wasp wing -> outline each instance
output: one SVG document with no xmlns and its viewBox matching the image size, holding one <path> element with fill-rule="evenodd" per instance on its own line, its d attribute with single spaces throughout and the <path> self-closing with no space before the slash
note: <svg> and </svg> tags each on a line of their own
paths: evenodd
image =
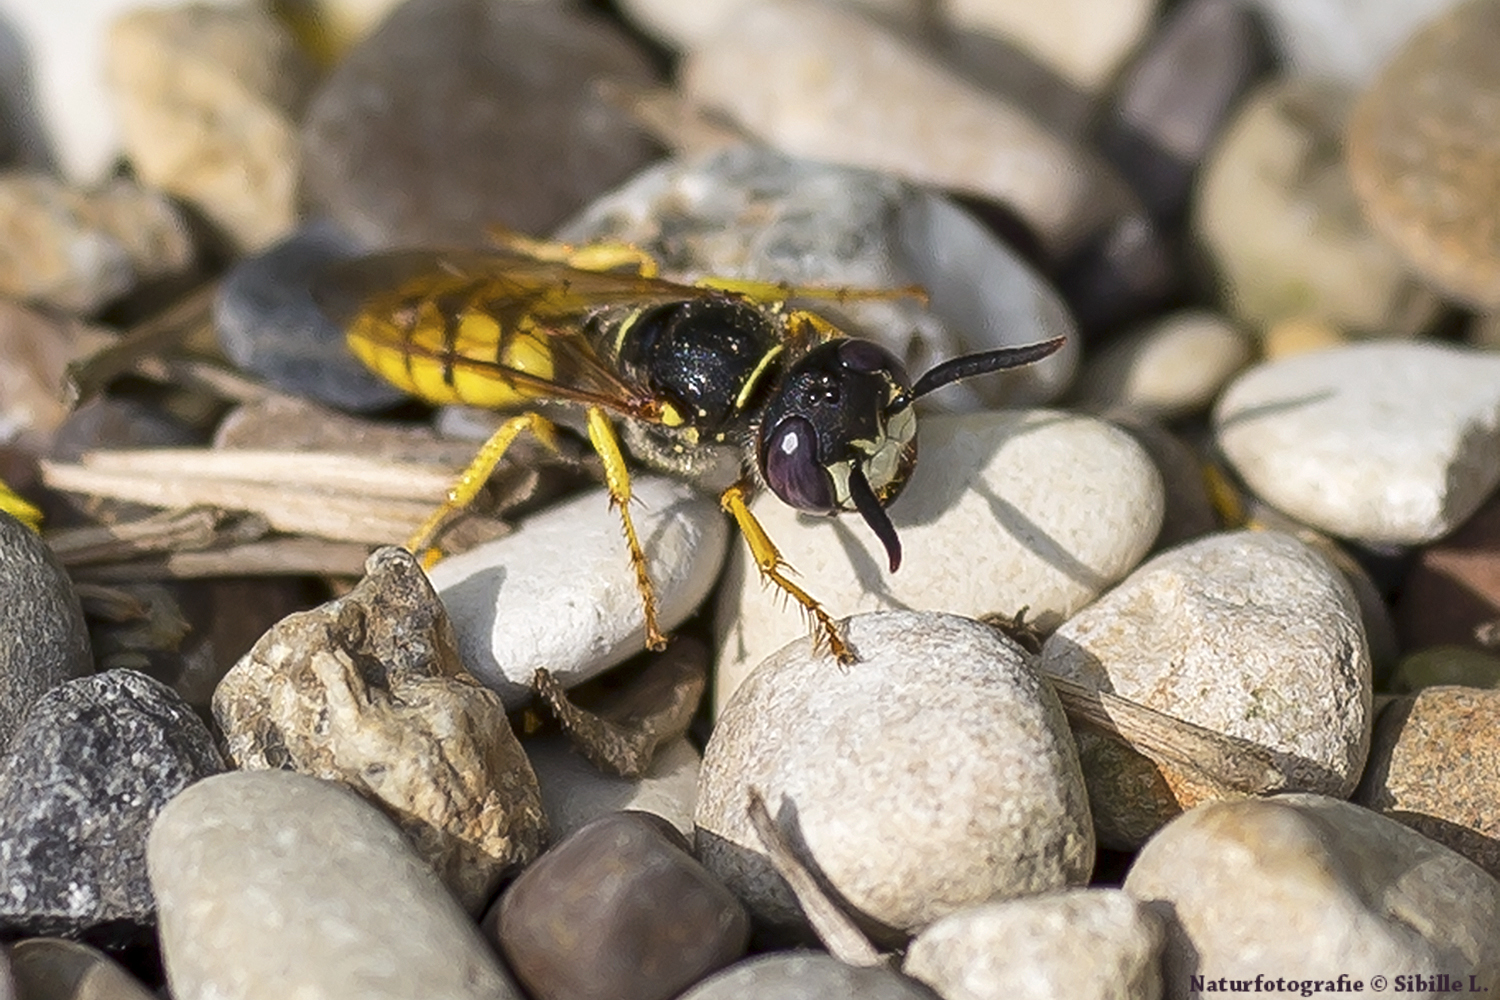
<svg viewBox="0 0 1500 1000">
<path fill-rule="evenodd" d="M 644 386 L 632 384 L 599 355 L 584 329 L 602 310 L 638 308 L 726 293 L 629 273 L 583 270 L 513 252 L 396 250 L 333 264 L 313 281 L 313 296 L 325 313 L 348 331 L 352 348 L 384 377 L 432 402 L 473 402 L 502 407 L 529 398 L 554 398 L 600 406 L 644 420 L 659 420 L 660 407 Z"/>
</svg>

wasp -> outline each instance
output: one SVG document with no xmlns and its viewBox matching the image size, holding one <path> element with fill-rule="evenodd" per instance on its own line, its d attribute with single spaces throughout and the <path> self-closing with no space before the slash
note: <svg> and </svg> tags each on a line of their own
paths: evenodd
<svg viewBox="0 0 1500 1000">
<path fill-rule="evenodd" d="M 957 357 L 911 380 L 894 354 L 873 341 L 847 336 L 821 315 L 791 305 L 794 300 L 884 298 L 923 294 L 916 288 L 863 290 L 805 287 L 719 277 L 681 283 L 659 277 L 654 259 L 629 244 L 598 244 L 572 247 L 504 234 L 492 250 L 391 250 L 333 265 L 315 281 L 314 294 L 331 318 L 343 324 L 350 350 L 381 378 L 425 401 L 519 411 L 500 425 L 407 546 L 425 559 L 444 520 L 473 500 L 512 442 L 524 431 L 553 443 L 555 427 L 533 408 L 542 401 L 582 406 L 591 443 L 601 460 L 611 502 L 618 510 L 644 610 L 646 642 L 653 650 L 664 647 L 646 562 L 630 513 L 631 487 L 623 435 L 633 458 L 646 466 L 695 480 L 728 461 L 735 474 L 720 493 L 721 506 L 735 520 L 763 577 L 800 605 L 840 662 L 853 659 L 839 629 L 822 605 L 789 578 L 790 568 L 748 507 L 750 495 L 763 487 L 797 510 L 823 514 L 858 513 L 883 545 L 892 573 L 901 563 L 900 539 L 885 510 L 908 480 L 917 459 L 915 400 L 953 381 L 1039 361 L 1061 347 L 1063 338 Z"/>
</svg>

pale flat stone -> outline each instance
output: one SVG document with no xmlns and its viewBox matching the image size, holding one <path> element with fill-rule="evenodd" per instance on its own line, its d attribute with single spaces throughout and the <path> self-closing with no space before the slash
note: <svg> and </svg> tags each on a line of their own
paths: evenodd
<svg viewBox="0 0 1500 1000">
<path fill-rule="evenodd" d="M 1163 521 L 1164 495 L 1161 477 L 1147 454 L 1127 433 L 1103 421 L 1045 409 L 919 417 L 919 463 L 905 491 L 888 509 L 905 551 L 900 571 L 890 574 L 884 551 L 867 526 L 854 515 L 833 519 L 799 513 L 765 493 L 751 507 L 796 574 L 794 580 L 822 603 L 833 617 L 883 609 L 944 611 L 975 617 L 993 613 L 1013 615 L 1026 607 L 1028 619 L 1053 627 L 1129 572 L 1148 551 Z M 721 707 L 745 674 L 764 658 L 807 629 L 802 617 L 759 579 L 759 573 L 737 543 L 719 600 L 715 624 L 720 646 L 715 703 Z"/>
<path fill-rule="evenodd" d="M 897 940 L 939 917 L 972 904 L 1044 892 L 1086 882 L 1094 861 L 1094 839 L 1073 742 L 1059 702 L 1021 649 L 988 626 L 952 615 L 894 612 L 857 616 L 849 621 L 849 640 L 861 660 L 843 669 L 806 637 L 790 644 L 756 668 L 725 708 L 706 748 L 695 815 L 697 855 L 758 915 L 773 924 L 799 926 L 803 918 L 786 885 L 770 866 L 746 813 L 748 790 L 757 788 L 783 829 L 851 911 L 885 938 Z"/>
<path fill-rule="evenodd" d="M 1079 405 L 1099 410 L 1115 407 L 1167 420 L 1207 410 L 1223 385 L 1252 359 L 1250 338 L 1224 317 L 1208 312 L 1192 310 L 1171 314 L 1110 342 L 1092 355 L 1080 378 L 1077 393 Z"/>
<path fill-rule="evenodd" d="M 1252 5 L 1265 15 L 1277 46 L 1300 76 L 1336 78 L 1358 87 L 1370 82 L 1406 39 L 1420 27 L 1456 4 L 1458 0 L 1252 0 Z"/>
<path fill-rule="evenodd" d="M 528 519 L 511 535 L 435 564 L 428 575 L 452 618 L 465 667 L 500 695 L 510 709 L 526 702 L 536 669 L 545 668 L 566 687 L 576 684 L 644 650 L 644 611 L 619 519 L 603 490 L 591 492 Z M 687 618 L 706 596 L 720 572 L 730 528 L 716 501 L 680 482 L 650 476 L 633 478 L 632 516 L 646 556 L 662 630 L 670 630 Z"/>
<path fill-rule="evenodd" d="M 1289 358 L 1251 368 L 1228 387 L 1214 410 L 1217 444 L 1255 494 L 1294 518 L 1333 535 L 1375 543 L 1417 545 L 1443 536 L 1474 513 L 1500 482 L 1500 355 L 1426 342 L 1361 344 Z"/>
<path fill-rule="evenodd" d="M 1159 0 L 1070 0 L 1041 4 L 1021 0 L 948 0 L 943 9 L 955 27 L 996 36 L 1015 44 L 1077 87 L 1087 91 L 1096 91 L 1109 79 L 1153 24 Z"/>
<path fill-rule="evenodd" d="M 547 736 L 522 741 L 537 777 L 550 837 L 555 843 L 603 814 L 623 810 L 647 811 L 663 818 L 689 838 L 693 833 L 692 819 L 702 758 L 687 738 L 679 738 L 659 749 L 644 776 L 633 780 L 606 774 L 571 748 L 565 736 Z"/>
</svg>

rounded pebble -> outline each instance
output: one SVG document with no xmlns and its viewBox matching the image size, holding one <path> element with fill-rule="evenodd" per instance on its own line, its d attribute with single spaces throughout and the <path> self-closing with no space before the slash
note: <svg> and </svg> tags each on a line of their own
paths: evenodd
<svg viewBox="0 0 1500 1000">
<path fill-rule="evenodd" d="M 522 745 L 537 776 L 548 829 L 556 841 L 606 813 L 624 810 L 646 812 L 661 817 L 686 836 L 691 836 L 701 760 L 699 753 L 685 737 L 661 746 L 642 778 L 632 780 L 606 774 L 575 751 L 564 736 L 548 736 L 524 740 Z"/>
<path fill-rule="evenodd" d="M 1254 987 L 1255 976 L 1304 980 L 1358 979 L 1369 989 L 1377 975 L 1383 977 L 1382 988 L 1399 992 L 1394 976 L 1447 972 L 1468 987 L 1471 974 L 1477 991 L 1500 989 L 1500 927 L 1493 918 L 1500 906 L 1500 884 L 1472 862 L 1392 820 L 1358 806 L 1318 795 L 1288 794 L 1269 799 L 1216 803 L 1187 812 L 1158 833 L 1141 851 L 1125 880 L 1124 889 L 1168 918 L 1164 980 L 1166 1000 L 1187 1000 L 1200 995 L 1193 980 L 1248 979 Z"/>
<path fill-rule="evenodd" d="M 611 508 L 606 491 L 593 491 L 524 521 L 513 534 L 437 563 L 428 574 L 453 621 L 463 662 L 469 671 L 501 695 L 508 709 L 528 701 L 535 670 L 545 667 L 564 687 L 577 684 L 644 650 L 644 612 L 617 511 Z M 660 627 L 666 632 L 684 621 L 706 597 L 721 569 L 730 530 L 715 501 L 676 481 L 647 476 L 632 478 L 632 516 L 647 559 L 647 571 L 655 591 Z"/>
<path fill-rule="evenodd" d="M 1458 0 L 1252 0 L 1251 7 L 1265 18 L 1280 53 L 1298 76 L 1339 79 L 1355 86 L 1369 83 L 1408 37 L 1423 24 L 1453 6 Z"/>
<path fill-rule="evenodd" d="M 1302 522 L 1340 537 L 1385 544 L 1421 544 L 1446 534 L 1474 513 L 1500 482 L 1500 355 L 1423 342 L 1358 344 L 1258 365 L 1237 378 L 1219 399 L 1213 418 L 1217 445 L 1252 490 L 1263 499 Z"/>
<path fill-rule="evenodd" d="M 79 600 L 66 569 L 38 535 L 11 516 L 0 511 L 0 592 L 8 596 L 0 604 L 0 661 L 0 748 L 6 748 L 32 706 L 49 690 L 69 680 L 91 674 L 94 668 L 89 636 Z"/>
<path fill-rule="evenodd" d="M 0 997 L 4 1000 L 117 1000 L 155 1000 L 156 996 L 106 954 L 81 942 L 52 938 L 30 938 L 11 945 L 11 962 L 15 983 L 15 992 L 10 992 L 8 982 L 0 986 Z"/>
<path fill-rule="evenodd" d="M 1027 618 L 1051 628 L 1129 572 L 1149 550 L 1163 521 L 1163 480 L 1146 452 L 1124 431 L 1097 419 L 1045 410 L 1027 410 L 919 417 L 920 458 L 906 490 L 888 509 L 905 551 L 899 572 L 890 573 L 883 549 L 867 526 L 853 516 L 835 519 L 799 513 L 768 494 L 757 498 L 751 508 L 797 574 L 794 579 L 836 616 L 881 609 L 935 610 L 978 617 L 993 613 L 1012 615 L 1025 608 Z M 715 618 L 719 644 L 715 703 L 721 707 L 747 672 L 781 645 L 806 632 L 806 623 L 759 579 L 759 571 L 737 544 Z"/>
<path fill-rule="evenodd" d="M 361 1000 L 409 1000 L 414 997 L 442 997 L 457 1000 L 521 1000 L 521 996 L 474 925 L 388 818 L 338 784 L 287 771 L 230 772 L 194 785 L 167 805 L 152 831 L 147 852 L 152 886 L 159 904 L 160 942 L 172 995 L 177 1000 L 284 1000 L 290 996 L 345 997 L 354 989 Z"/>
<path fill-rule="evenodd" d="M 1301 354 L 1307 354 L 1344 346 L 1349 343 L 1349 338 L 1328 322 L 1304 317 L 1294 317 L 1275 322 L 1262 332 L 1261 339 L 1262 352 L 1266 360 L 1276 360 Z"/>
<path fill-rule="evenodd" d="M 1469 858 L 1492 875 L 1500 876 L 1500 818 L 1494 806 L 1500 799 L 1500 744 L 1494 737 L 1500 717 L 1500 691 L 1451 686 L 1428 687 L 1385 706 L 1376 724 L 1368 764 L 1355 801 L 1400 822 Z"/>
<path fill-rule="evenodd" d="M 1353 95 L 1328 80 L 1282 79 L 1268 83 L 1247 96 L 1201 169 L 1192 225 L 1217 267 L 1229 308 L 1248 325 L 1262 327 L 1293 317 L 1319 319 L 1342 329 L 1372 333 L 1409 333 L 1421 329 L 1436 315 L 1438 300 L 1412 276 L 1401 257 L 1369 229 L 1347 176 L 1340 141 Z"/>
<path fill-rule="evenodd" d="M 110 30 L 107 70 L 127 154 L 140 179 L 193 205 L 239 248 L 260 247 L 289 231 L 297 221 L 297 121 L 312 84 L 312 68 L 287 29 L 268 9 L 197 5 L 134 11 L 116 20 Z"/>
<path fill-rule="evenodd" d="M 859 967 L 848 965 L 826 954 L 799 952 L 781 952 L 747 959 L 687 991 L 677 1000 L 938 1000 L 935 994 L 921 984 L 882 967 Z"/>
<path fill-rule="evenodd" d="M 965 192 L 1005 204 L 1029 224 L 1049 250 L 1073 248 L 1132 206 L 1125 188 L 1096 157 L 1053 133 L 1019 107 L 973 85 L 892 33 L 850 10 L 805 0 L 759 0 L 743 7 L 689 53 L 681 69 L 681 87 L 691 100 L 726 111 L 747 131 L 790 154 L 886 171 L 925 185 Z"/>
<path fill-rule="evenodd" d="M 595 82 L 602 78 L 623 86 L 648 86 L 656 81 L 646 58 L 617 30 L 562 3 L 493 3 L 486 0 L 417 0 L 403 4 L 343 58 L 315 95 L 302 125 L 303 192 L 313 204 L 362 240 L 378 245 L 482 244 L 487 227 L 502 226 L 528 233 L 545 233 L 600 192 L 618 183 L 654 158 L 657 147 L 602 97 Z"/>
<path fill-rule="evenodd" d="M 962 906 L 1047 891 L 1086 881 L 1094 859 L 1094 839 L 1074 744 L 1059 702 L 1020 649 L 987 625 L 951 615 L 891 612 L 856 616 L 847 623 L 849 642 L 860 661 L 842 670 L 804 636 L 756 667 L 723 710 L 706 748 L 695 815 L 698 855 L 759 917 L 776 925 L 799 927 L 803 918 L 787 886 L 772 869 L 747 816 L 749 790 L 761 792 L 772 815 L 835 894 L 881 937 L 897 939 Z"/>
<path fill-rule="evenodd" d="M 1274 752 L 1298 789 L 1345 796 L 1353 791 L 1365 759 L 1371 720 L 1371 666 L 1357 605 L 1347 584 L 1325 559 L 1293 537 L 1272 532 L 1238 532 L 1205 537 L 1153 558 L 1104 597 L 1069 620 L 1047 640 L 1040 658 L 1041 670 L 1138 703 L 1172 717 L 1261 745 Z M 1117 741 L 1086 730 L 1077 734 L 1099 838 L 1111 847 L 1133 848 L 1183 809 L 1232 794 L 1190 773 L 1153 762 Z"/>
<path fill-rule="evenodd" d="M 311 279 L 322 267 L 359 254 L 361 245 L 327 221 L 313 223 L 256 255 L 242 258 L 226 273 L 214 300 L 214 320 L 221 348 L 236 365 L 259 376 L 285 392 L 355 412 L 371 412 L 389 408 L 405 399 L 406 395 L 370 371 L 349 352 L 342 327 L 334 323 L 313 299 Z"/>
<path fill-rule="evenodd" d="M 954 202 L 889 176 L 859 169 L 800 160 L 760 147 L 734 146 L 712 155 L 658 164 L 598 201 L 559 230 L 557 238 L 574 243 L 604 240 L 630 243 L 653 254 L 672 277 L 689 280 L 712 276 L 856 289 L 894 289 L 916 284 L 927 292 L 927 304 L 909 296 L 877 302 L 796 301 L 854 334 L 876 338 L 902 360 L 913 380 L 936 363 L 963 353 L 1029 344 L 1062 336 L 1068 340 L 1060 350 L 1035 365 L 954 385 L 931 397 L 931 405 L 948 410 L 1044 402 L 1058 395 L 1071 379 L 1080 352 L 1077 331 L 1062 300 L 1022 258 Z"/>
<path fill-rule="evenodd" d="M 742 957 L 750 939 L 750 918 L 738 900 L 686 851 L 686 841 L 661 819 L 641 813 L 620 812 L 603 816 L 568 836 L 531 865 L 507 888 L 487 922 L 510 969 L 535 1000 L 670 1000 L 688 987 Z"/>
<path fill-rule="evenodd" d="M 1457 646 L 1437 646 L 1411 652 L 1397 664 L 1391 684 L 1392 690 L 1399 692 L 1416 692 L 1441 685 L 1458 685 L 1470 688 L 1487 689 L 1500 689 L 1500 655 Z"/>
<path fill-rule="evenodd" d="M 1159 1000 L 1162 987 L 1160 966 L 1164 935 L 1159 919 L 1129 895 L 1115 889 L 1080 889 L 977 906 L 942 917 L 923 930 L 909 945 L 902 967 L 906 974 L 928 984 L 946 1000 L 1050 1000 L 1061 996 L 1083 1000 Z M 1079 941 L 1088 941 L 1086 950 L 1076 947 Z"/>
<path fill-rule="evenodd" d="M 1225 383 L 1251 360 L 1250 340 L 1229 321 L 1212 313 L 1191 311 L 1172 314 L 1114 341 L 1095 353 L 1082 373 L 1077 390 L 1080 404 L 1092 410 L 1116 407 L 1163 419 L 1174 419 L 1206 410 Z"/>
<path fill-rule="evenodd" d="M 124 945 L 149 937 L 155 906 L 146 873 L 146 840 L 153 821 L 168 801 L 191 784 L 225 769 L 211 732 L 178 695 L 155 680 L 131 670 L 112 670 L 57 686 L 39 700 L 17 732 L 9 753 L 0 762 L 0 924 L 11 934 L 86 934 L 101 943 Z"/>
<path fill-rule="evenodd" d="M 953 28 L 994 36 L 1014 45 L 1080 90 L 1097 91 L 1107 82 L 1153 24 L 1160 0 L 1128 0 L 1104 4 L 1093 0 L 1068 0 L 1043 6 L 1020 0 L 950 0 L 943 9 Z"/>
</svg>

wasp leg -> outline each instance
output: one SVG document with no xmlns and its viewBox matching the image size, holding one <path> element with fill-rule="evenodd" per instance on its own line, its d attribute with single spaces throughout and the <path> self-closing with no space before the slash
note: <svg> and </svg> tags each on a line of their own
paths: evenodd
<svg viewBox="0 0 1500 1000">
<path fill-rule="evenodd" d="M 629 511 L 631 489 L 628 469 L 611 421 L 604 410 L 592 405 L 587 412 L 590 441 L 602 461 L 612 506 L 618 508 L 643 604 L 647 648 L 658 651 L 665 648 L 667 642 L 658 625 L 654 592 L 649 576 L 645 557 Z"/>
<path fill-rule="evenodd" d="M 485 231 L 490 241 L 500 247 L 544 261 L 566 264 L 577 269 L 601 272 L 631 269 L 642 277 L 655 278 L 659 272 L 659 263 L 650 253 L 635 245 L 621 241 L 613 241 L 576 245 L 539 239 L 498 227 L 491 227 Z"/>
<path fill-rule="evenodd" d="M 778 587 L 802 606 L 812 621 L 815 632 L 820 631 L 827 639 L 831 650 L 840 663 L 849 664 L 855 662 L 855 656 L 845 642 L 837 624 L 817 601 L 783 575 L 782 568 L 790 569 L 762 526 L 750 511 L 746 502 L 747 488 L 742 484 L 735 484 L 721 493 L 721 507 L 733 516 L 763 577 Z"/>
<path fill-rule="evenodd" d="M 43 515 L 40 509 L 31 504 L 12 491 L 4 482 L 0 480 L 0 510 L 13 516 L 35 532 L 39 532 Z"/>
<path fill-rule="evenodd" d="M 910 285 L 894 288 L 861 288 L 833 286 L 802 285 L 746 279 L 707 277 L 694 282 L 696 286 L 734 293 L 762 303 L 782 303 L 790 299 L 830 300 L 839 302 L 876 300 L 881 301 L 911 298 L 927 302 L 927 291 L 919 285 Z"/>
<path fill-rule="evenodd" d="M 444 521 L 474 500 L 514 440 L 525 430 L 556 452 L 556 429 L 547 419 L 536 413 L 526 413 L 505 420 L 484 444 L 469 465 L 449 489 L 444 501 L 411 537 L 406 546 L 425 567 L 430 567 L 440 556 L 439 551 L 431 546 L 431 542 Z"/>
</svg>

